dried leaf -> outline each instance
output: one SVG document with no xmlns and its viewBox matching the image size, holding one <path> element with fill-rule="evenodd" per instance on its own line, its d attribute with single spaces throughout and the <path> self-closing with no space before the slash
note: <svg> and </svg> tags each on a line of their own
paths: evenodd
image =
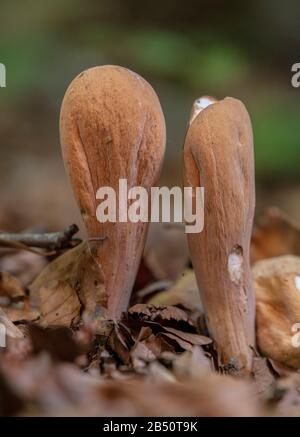
<svg viewBox="0 0 300 437">
<path fill-rule="evenodd" d="M 40 314 L 39 310 L 28 307 L 24 304 L 22 308 L 18 308 L 13 306 L 5 307 L 3 306 L 1 307 L 4 312 L 12 322 L 31 322 L 39 320 Z"/>
<path fill-rule="evenodd" d="M 192 311 L 196 311 L 200 314 L 204 312 L 203 307 L 201 301 L 200 295 L 195 276 L 194 271 L 190 269 L 184 271 L 182 275 L 172 287 L 165 291 L 158 293 L 149 300 L 148 304 L 163 306 L 174 306 L 179 305 Z"/>
<path fill-rule="evenodd" d="M 29 287 L 32 298 L 38 305 L 40 302 L 40 288 L 47 287 L 53 281 L 64 281 L 75 290 L 87 314 L 92 314 L 106 305 L 104 301 L 106 299 L 104 290 L 104 286 L 99 275 L 99 267 L 95 262 L 91 254 L 88 243 L 84 242 L 68 251 L 56 259 L 46 267 Z"/>
<path fill-rule="evenodd" d="M 202 346 L 207 345 L 212 343 L 212 340 L 208 337 L 201 335 L 188 332 L 182 331 L 169 327 L 164 326 L 166 327 L 163 328 L 170 333 L 176 336 L 181 338 L 183 340 L 192 344 L 193 345 Z"/>
<path fill-rule="evenodd" d="M 198 379 L 200 375 L 210 373 L 213 369 L 213 362 L 207 356 L 204 352 L 202 348 L 197 346 L 193 347 L 191 351 L 187 351 L 182 354 L 177 356 L 173 363 L 174 371 L 175 375 L 181 379 L 188 380 Z"/>
<path fill-rule="evenodd" d="M 186 312 L 174 306 L 167 306 L 167 307 L 142 304 L 137 304 L 129 309 L 128 313 L 132 315 L 139 315 L 143 319 L 151 321 L 155 321 L 159 322 L 159 320 L 167 321 L 174 320 L 172 321 L 188 322 L 188 316 Z"/>
<path fill-rule="evenodd" d="M 0 272 L 0 295 L 9 297 L 12 299 L 23 298 L 27 295 L 26 294 L 22 285 L 20 281 L 9 273 L 7 272 Z"/>
<path fill-rule="evenodd" d="M 13 338 L 23 338 L 23 334 L 12 322 L 1 308 L 0 309 L 0 323 L 4 325 L 6 329 L 6 335 Z"/>
<path fill-rule="evenodd" d="M 34 325 L 29 325 L 29 332 L 34 352 L 38 353 L 42 351 L 47 351 L 54 360 L 65 361 L 73 362 L 75 358 L 84 353 L 85 348 L 77 342 L 76 342 L 72 333 L 69 329 L 60 327 L 55 329 L 44 329 L 38 326 Z"/>
<path fill-rule="evenodd" d="M 251 242 L 251 256 L 252 262 L 260 260 L 289 254 L 300 255 L 300 229 L 289 221 L 289 220 L 278 208 L 270 208 L 261 218 L 254 229 Z"/>
<path fill-rule="evenodd" d="M 253 358 L 253 366 L 252 371 L 254 378 L 254 383 L 257 390 L 258 395 L 266 399 L 270 399 L 275 387 L 275 379 L 274 375 L 271 371 L 266 358 L 258 357 Z"/>
<path fill-rule="evenodd" d="M 295 346 L 293 342 L 293 336 L 298 333 L 293 330 L 295 324 L 300 322 L 300 257 L 292 256 L 288 256 L 277 257 L 259 261 L 253 266 L 253 276 L 256 295 L 256 311 L 257 339 L 258 345 L 263 354 L 276 361 L 295 368 L 300 368 L 300 348 Z"/>
<path fill-rule="evenodd" d="M 186 350 L 191 351 L 193 347 L 192 344 L 177 336 L 167 332 L 163 332 L 159 334 L 163 337 L 165 337 L 170 340 L 171 340 L 176 343 L 184 350 Z"/>
<path fill-rule="evenodd" d="M 272 415 L 280 416 L 299 417 L 300 413 L 300 375 L 295 373 L 287 378 L 282 378 L 277 381 L 276 386 L 274 390 L 274 396 L 277 403 Z"/>
<path fill-rule="evenodd" d="M 66 282 L 61 280 L 48 282 L 48 286 L 42 286 L 39 292 L 40 296 L 40 305 L 41 317 L 39 323 L 42 327 L 61 326 L 70 327 L 72 324 L 75 318 L 79 316 L 81 307 L 77 294 L 73 288 Z"/>
</svg>

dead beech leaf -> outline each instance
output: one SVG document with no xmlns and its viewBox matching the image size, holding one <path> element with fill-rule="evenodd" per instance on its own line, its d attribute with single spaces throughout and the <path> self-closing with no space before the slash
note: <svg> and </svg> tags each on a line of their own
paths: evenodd
<svg viewBox="0 0 300 437">
<path fill-rule="evenodd" d="M 71 330 L 66 328 L 61 327 L 53 329 L 45 329 L 33 324 L 29 326 L 29 333 L 31 340 L 34 353 L 38 353 L 45 350 L 55 361 L 64 361 L 73 362 L 75 358 L 84 353 L 87 348 L 77 342 Z"/>
<path fill-rule="evenodd" d="M 191 269 L 187 269 L 177 281 L 176 283 L 167 290 L 161 292 L 156 294 L 146 303 L 155 305 L 164 306 L 174 306 L 179 305 L 192 311 L 196 311 L 200 313 L 200 314 L 204 312 L 200 297 L 200 295 L 196 280 L 194 271 Z"/>
<path fill-rule="evenodd" d="M 165 352 L 172 351 L 173 347 L 163 338 L 159 334 L 157 335 L 153 334 L 153 333 L 149 326 L 143 326 L 140 331 L 139 335 L 130 353 L 133 366 L 135 370 L 145 367 L 146 363 L 148 363 L 158 358 Z"/>
<path fill-rule="evenodd" d="M 273 411 L 273 415 L 280 416 L 295 417 L 299 417 L 300 413 L 300 374 L 295 372 L 288 377 L 277 379 L 274 391 L 277 396 L 277 403 L 275 407 L 275 411 Z"/>
<path fill-rule="evenodd" d="M 167 332 L 172 334 L 180 338 L 185 341 L 190 343 L 193 345 L 202 346 L 207 345 L 212 343 L 212 340 L 208 337 L 201 335 L 193 333 L 183 331 L 175 329 L 171 327 L 164 326 L 164 328 Z"/>
<path fill-rule="evenodd" d="M 96 263 L 91 254 L 89 246 L 87 242 L 83 242 L 74 248 L 66 252 L 57 258 L 44 268 L 40 274 L 29 287 L 33 301 L 40 304 L 40 288 L 47 287 L 50 282 L 55 281 L 64 281 L 75 290 L 87 314 L 92 314 L 96 311 L 101 309 L 102 306 L 106 306 L 105 298 L 104 286 L 99 274 L 99 267 Z"/>
<path fill-rule="evenodd" d="M 25 306 L 27 305 L 22 305 L 24 306 L 20 308 L 12 306 L 3 306 L 1 307 L 4 312 L 12 322 L 31 322 L 39 320 L 40 314 L 39 310 L 32 308 Z"/>
<path fill-rule="evenodd" d="M 268 359 L 261 357 L 254 357 L 253 362 L 252 375 L 253 373 L 255 387 L 259 396 L 265 399 L 271 398 L 275 385 L 275 380 L 274 373 L 270 369 L 271 365 L 268 365 Z"/>
<path fill-rule="evenodd" d="M 22 298 L 26 296 L 24 289 L 20 281 L 9 273 L 7 272 L 0 272 L 0 295 L 5 296 L 7 296 L 12 299 Z"/>
<path fill-rule="evenodd" d="M 292 341 L 295 334 L 293 326 L 297 323 L 300 323 L 300 257 L 286 255 L 286 256 L 279 257 L 258 261 L 253 267 L 253 274 L 254 286 L 256 294 L 256 313 L 257 341 L 259 348 L 263 354 L 272 359 L 288 366 L 299 369 L 300 367 L 300 348 L 295 346 Z"/>
<path fill-rule="evenodd" d="M 46 286 L 41 287 L 39 294 L 40 294 L 40 305 L 41 317 L 39 322 L 40 326 L 45 327 L 63 326 L 67 327 L 71 326 L 75 318 L 79 316 L 81 307 L 77 294 L 73 288 L 66 282 L 61 280 L 51 282 Z"/>
<path fill-rule="evenodd" d="M 194 346 L 191 351 L 187 351 L 179 355 L 177 355 L 173 362 L 174 373 L 176 377 L 182 380 L 191 380 L 198 379 L 201 375 L 209 373 L 214 369 L 213 361 L 208 358 L 208 356 L 201 347 Z"/>
<path fill-rule="evenodd" d="M 160 321 L 158 320 L 170 321 L 171 320 L 184 322 L 189 323 L 188 315 L 181 309 L 174 306 L 166 306 L 168 307 L 151 305 L 141 304 L 136 304 L 127 311 L 131 315 L 139 315 L 143 320 L 143 318 L 150 321 Z"/>
<path fill-rule="evenodd" d="M 146 341 L 138 342 L 137 343 L 130 353 L 132 362 L 133 363 L 133 367 L 137 370 L 140 368 L 144 368 L 146 364 L 156 359 L 156 357 L 160 355 L 159 354 L 155 354 L 149 346 L 149 342 Z M 158 340 L 155 336 L 152 335 L 149 339 L 150 339 L 152 347 L 153 347 L 153 342 L 157 344 Z"/>
<path fill-rule="evenodd" d="M 276 257 L 289 254 L 300 255 L 300 229 L 295 225 L 277 208 L 269 208 L 266 212 L 260 219 L 254 229 L 251 242 L 251 256 L 252 262 L 264 259 Z"/>
<path fill-rule="evenodd" d="M 191 351 L 193 347 L 191 343 L 178 336 L 175 335 L 168 332 L 161 332 L 160 335 L 161 336 L 166 338 L 176 343 L 184 350 L 186 350 Z"/>
<path fill-rule="evenodd" d="M 0 309 L 0 323 L 5 326 L 6 330 L 6 335 L 13 338 L 23 338 L 23 334 L 17 326 L 16 327 L 1 308 Z"/>
</svg>

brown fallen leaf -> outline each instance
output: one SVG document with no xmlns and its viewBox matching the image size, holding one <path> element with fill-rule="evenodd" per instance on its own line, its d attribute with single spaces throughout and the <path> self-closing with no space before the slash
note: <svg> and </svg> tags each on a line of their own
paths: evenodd
<svg viewBox="0 0 300 437">
<path fill-rule="evenodd" d="M 150 321 L 155 321 L 159 323 L 160 320 L 167 321 L 174 321 L 186 323 L 191 326 L 187 313 L 183 310 L 174 306 L 160 306 L 141 304 L 136 304 L 128 310 L 128 314 L 132 316 L 138 316 L 141 320 L 144 319 Z"/>
<path fill-rule="evenodd" d="M 274 372 L 271 371 L 271 366 L 269 363 L 268 359 L 260 357 L 254 357 L 253 361 L 253 365 L 252 372 L 254 380 L 255 387 L 259 396 L 267 400 L 271 398 L 275 387 L 275 381 Z"/>
<path fill-rule="evenodd" d="M 12 306 L 3 306 L 1 307 L 3 311 L 8 317 L 12 322 L 31 322 L 36 321 L 40 318 L 40 313 L 38 309 L 31 308 L 26 306 L 27 305 L 24 305 L 20 308 Z"/>
<path fill-rule="evenodd" d="M 122 320 L 114 329 L 109 337 L 107 346 L 110 351 L 117 356 L 122 363 L 130 366 L 130 357 L 134 369 L 138 371 L 145 368 L 146 364 L 152 362 L 153 360 L 162 358 L 163 354 L 167 352 L 177 353 L 183 350 L 192 350 L 195 345 L 205 346 L 213 343 L 211 339 L 197 333 L 195 328 L 190 322 L 186 313 L 181 309 L 174 307 L 156 307 L 152 305 L 137 304 L 129 310 L 128 315 L 124 315 Z"/>
<path fill-rule="evenodd" d="M 33 351 L 35 353 L 39 353 L 42 351 L 48 352 L 52 359 L 59 361 L 65 361 L 72 362 L 80 355 L 84 354 L 87 348 L 77 342 L 71 330 L 66 328 L 61 327 L 53 329 L 45 329 L 35 325 L 29 325 L 29 334 L 31 339 Z"/>
<path fill-rule="evenodd" d="M 178 279 L 176 283 L 167 290 L 161 292 L 154 295 L 147 303 L 150 304 L 162 306 L 174 306 L 179 305 L 192 311 L 197 311 L 200 315 L 204 312 L 200 297 L 200 295 L 195 276 L 194 271 L 190 269 L 188 269 L 183 272 L 182 276 Z"/>
<path fill-rule="evenodd" d="M 75 290 L 87 314 L 92 314 L 96 311 L 101 311 L 101 307 L 106 307 L 106 303 L 102 300 L 106 298 L 103 282 L 99 276 L 99 269 L 90 253 L 90 249 L 87 243 L 83 242 L 74 248 L 64 253 L 49 264 L 45 268 L 29 287 L 32 298 L 35 303 L 40 304 L 40 289 L 43 287 L 48 287 L 50 282 L 57 281 L 62 281 L 68 284 L 71 288 Z"/>
<path fill-rule="evenodd" d="M 213 371 L 214 367 L 213 362 L 201 347 L 194 346 L 191 351 L 187 351 L 182 354 L 176 356 L 173 362 L 174 375 L 181 380 L 188 380 L 199 379 L 200 375 L 209 373 Z"/>
<path fill-rule="evenodd" d="M 18 327 L 13 324 L 13 323 L 1 308 L 0 309 L 0 323 L 5 326 L 6 331 L 5 334 L 10 337 L 15 338 L 23 338 L 23 334 L 18 328 Z"/>
<path fill-rule="evenodd" d="M 81 307 L 77 294 L 70 284 L 65 281 L 58 280 L 56 281 L 49 282 L 47 286 L 43 286 L 39 291 L 40 297 L 40 307 L 41 315 L 39 323 L 42 327 L 50 327 L 61 326 L 70 327 L 76 318 L 79 316 Z"/>
<path fill-rule="evenodd" d="M 164 328 L 167 332 L 172 334 L 193 345 L 202 346 L 207 345 L 212 343 L 212 339 L 208 337 L 201 335 L 193 333 L 183 331 L 170 327 L 164 326 Z"/>
<path fill-rule="evenodd" d="M 12 299 L 23 298 L 26 296 L 25 290 L 24 289 L 20 281 L 9 273 L 7 272 L 0 272 L 0 295 L 2 296 L 6 296 Z"/>
<path fill-rule="evenodd" d="M 254 229 L 251 242 L 251 256 L 252 262 L 260 260 L 289 254 L 300 255 L 300 229 L 289 220 L 286 215 L 277 208 L 269 208 L 266 212 L 260 219 Z"/>
<path fill-rule="evenodd" d="M 283 364 L 299 369 L 300 367 L 300 347 L 294 344 L 293 340 L 297 334 L 296 324 L 300 322 L 300 257 L 286 255 L 286 256 L 279 257 L 258 261 L 253 267 L 253 274 L 254 286 L 256 294 L 256 324 L 257 340 L 258 346 L 261 352 L 268 357 Z"/>
<path fill-rule="evenodd" d="M 180 347 L 181 349 L 191 351 L 193 348 L 192 344 L 180 337 L 175 335 L 168 332 L 161 332 L 159 335 L 170 340 L 171 340 L 171 344 L 173 342 L 177 343 Z"/>
<path fill-rule="evenodd" d="M 300 413 L 300 376 L 297 372 L 285 378 L 281 378 L 277 380 L 274 390 L 274 397 L 277 402 L 274 402 L 273 409 L 274 407 L 273 415 L 280 416 L 299 417 Z"/>
<path fill-rule="evenodd" d="M 161 351 L 159 347 L 158 339 L 152 334 L 148 339 L 141 342 L 137 342 L 137 343 L 131 351 L 130 354 L 132 362 L 133 368 L 136 370 L 143 369 L 146 365 L 146 363 L 149 363 L 157 358 L 156 357 L 160 355 Z M 155 352 L 152 350 L 155 349 Z"/>
<path fill-rule="evenodd" d="M 109 335 L 105 344 L 106 349 L 111 353 L 116 360 L 118 364 L 122 363 L 123 364 L 129 364 L 130 360 L 130 348 L 126 343 L 121 333 L 121 329 L 117 330 L 113 329 L 110 335 Z"/>
</svg>

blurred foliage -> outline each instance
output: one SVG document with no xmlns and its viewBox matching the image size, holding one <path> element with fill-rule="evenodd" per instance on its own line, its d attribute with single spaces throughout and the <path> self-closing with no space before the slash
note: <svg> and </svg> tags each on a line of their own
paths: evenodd
<svg viewBox="0 0 300 437">
<path fill-rule="evenodd" d="M 251 113 L 255 136 L 257 170 L 258 180 L 299 179 L 298 159 L 300 143 L 300 132 L 298 126 L 300 104 L 299 91 L 291 88 L 291 63 L 298 61 L 294 54 L 299 52 L 300 29 L 298 25 L 299 1 L 290 0 L 290 7 L 269 0 L 248 2 L 212 0 L 179 2 L 169 0 L 162 2 L 107 0 L 84 2 L 77 0 L 27 1 L 25 5 L 15 1 L 2 0 L 0 23 L 1 30 L 0 47 L 0 61 L 7 66 L 7 89 L 1 89 L 0 107 L 2 112 L 9 108 L 10 113 L 16 111 L 21 102 L 29 102 L 37 96 L 42 96 L 57 116 L 62 95 L 68 83 L 77 73 L 90 66 L 108 63 L 121 64 L 138 71 L 154 84 L 161 98 L 168 123 L 168 135 L 173 147 L 168 153 L 169 158 L 179 157 L 186 123 L 193 99 L 202 94 L 211 94 L 220 97 L 232 95 L 243 100 Z M 1 147 L 5 148 L 5 139 L 1 140 Z M 45 120 L 45 134 L 49 127 Z"/>
</svg>

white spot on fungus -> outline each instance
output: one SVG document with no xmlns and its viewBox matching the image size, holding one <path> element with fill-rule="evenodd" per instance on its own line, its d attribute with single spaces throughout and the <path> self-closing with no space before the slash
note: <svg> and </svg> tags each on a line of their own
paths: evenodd
<svg viewBox="0 0 300 437">
<path fill-rule="evenodd" d="M 241 246 L 237 245 L 235 246 L 234 246 L 228 258 L 228 273 L 229 271 L 230 278 L 234 283 L 239 284 L 242 282 L 243 276 L 243 252 Z"/>
<path fill-rule="evenodd" d="M 296 288 L 300 293 L 300 276 L 296 275 L 298 276 L 295 276 L 295 284 Z"/>
</svg>

